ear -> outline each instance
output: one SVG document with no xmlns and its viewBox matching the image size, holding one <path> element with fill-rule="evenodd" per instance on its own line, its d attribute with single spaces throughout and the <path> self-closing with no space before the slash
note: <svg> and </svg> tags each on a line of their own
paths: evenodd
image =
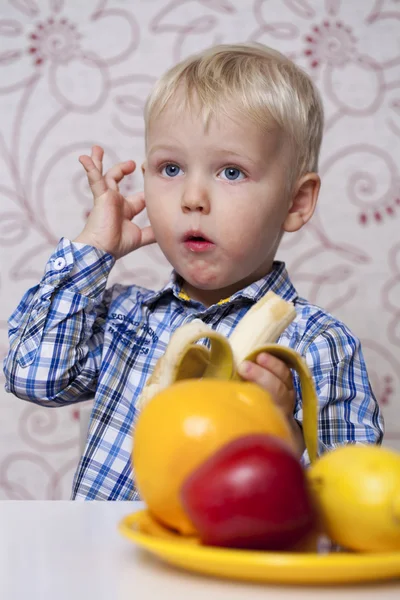
<svg viewBox="0 0 400 600">
<path fill-rule="evenodd" d="M 283 224 L 283 230 L 287 232 L 294 232 L 299 230 L 310 220 L 315 210 L 321 184 L 320 176 L 316 173 L 307 173 L 298 180 L 293 191 L 289 211 Z"/>
<path fill-rule="evenodd" d="M 143 176 L 145 175 L 145 172 L 147 167 L 147 163 L 148 162 L 144 161 L 141 166 L 141 168 Z"/>
</svg>

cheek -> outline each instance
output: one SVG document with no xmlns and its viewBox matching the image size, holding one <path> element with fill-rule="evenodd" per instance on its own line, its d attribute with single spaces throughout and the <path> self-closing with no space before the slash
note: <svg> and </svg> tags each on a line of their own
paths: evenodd
<svg viewBox="0 0 400 600">
<path fill-rule="evenodd" d="M 160 197 L 152 197 L 149 202 L 146 199 L 148 218 L 153 229 L 156 240 L 162 247 L 166 247 L 171 244 L 174 237 L 174 212 L 171 205 L 170 206 L 164 197 L 161 201 Z"/>
<path fill-rule="evenodd" d="M 220 225 L 219 229 L 223 236 L 225 241 L 229 244 L 232 256 L 240 257 L 244 255 L 249 255 L 256 254 L 264 250 L 267 243 L 272 243 L 280 233 L 281 229 L 281 216 L 277 210 L 269 210 L 259 202 L 248 202 L 235 207 L 235 210 L 231 210 L 229 218 L 223 215 L 219 218 Z"/>
<path fill-rule="evenodd" d="M 153 228 L 159 227 L 165 219 L 165 208 L 167 204 L 167 200 L 165 197 L 165 193 L 153 178 L 150 177 L 146 180 L 145 178 L 144 190 L 147 212 L 148 216 Z"/>
<path fill-rule="evenodd" d="M 165 234 L 168 228 L 168 223 L 167 214 L 165 214 L 164 208 L 161 202 L 155 202 L 151 203 L 147 210 L 150 223 L 157 238 Z"/>
<path fill-rule="evenodd" d="M 236 210 L 230 214 L 229 218 L 224 217 L 219 220 L 219 225 L 217 231 L 224 249 L 232 260 L 242 262 L 244 256 L 252 255 L 253 248 L 256 252 L 259 246 L 260 232 L 257 230 L 262 228 L 255 224 L 255 220 L 248 211 Z"/>
<path fill-rule="evenodd" d="M 229 218 L 226 214 L 220 215 L 220 230 L 225 233 L 225 237 L 229 238 L 230 235 L 236 241 L 244 241 L 252 236 L 264 228 L 264 219 L 260 219 L 260 215 L 257 208 L 249 208 L 247 202 L 245 206 L 240 206 L 236 205 L 233 209 L 229 211 Z"/>
</svg>

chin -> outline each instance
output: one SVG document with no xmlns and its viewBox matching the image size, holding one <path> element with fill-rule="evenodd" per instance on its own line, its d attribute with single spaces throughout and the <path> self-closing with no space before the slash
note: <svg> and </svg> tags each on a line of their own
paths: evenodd
<svg viewBox="0 0 400 600">
<path fill-rule="evenodd" d="M 193 287 L 201 290 L 208 291 L 213 291 L 219 289 L 224 286 L 220 284 L 218 280 L 214 278 L 213 280 L 198 278 L 189 277 L 191 276 L 186 277 L 182 275 L 183 279 L 189 284 Z"/>
<path fill-rule="evenodd" d="M 182 276 L 185 281 L 194 288 L 205 291 L 213 291 L 222 290 L 230 287 L 235 284 L 235 278 L 229 279 L 217 274 L 213 275 L 195 276 L 189 273 L 186 273 L 186 277 L 183 272 Z"/>
<path fill-rule="evenodd" d="M 176 267 L 172 261 L 170 261 L 176 270 L 187 284 L 199 290 L 211 292 L 234 286 L 238 279 L 231 273 L 224 272 L 223 266 L 219 266 L 215 271 L 206 262 L 203 267 L 200 262 L 189 264 L 179 264 L 180 261 L 175 261 Z"/>
<path fill-rule="evenodd" d="M 188 269 L 183 269 L 178 271 L 184 280 L 190 285 L 198 289 L 211 291 L 224 287 L 224 283 L 218 275 L 214 274 L 205 274 L 197 273 L 195 274 Z"/>
</svg>

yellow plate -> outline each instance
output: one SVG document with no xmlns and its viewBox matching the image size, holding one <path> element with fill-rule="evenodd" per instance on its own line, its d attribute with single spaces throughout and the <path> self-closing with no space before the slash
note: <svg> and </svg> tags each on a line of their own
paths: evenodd
<svg viewBox="0 0 400 600">
<path fill-rule="evenodd" d="M 185 538 L 172 532 L 153 520 L 148 511 L 144 510 L 129 515 L 120 522 L 119 531 L 130 540 L 169 563 L 185 569 L 219 577 L 260 582 L 315 585 L 340 583 L 374 581 L 395 578 L 400 578 L 400 552 L 372 554 L 344 553 L 318 554 L 314 552 L 274 552 L 233 550 L 200 545 L 198 538 Z"/>
</svg>

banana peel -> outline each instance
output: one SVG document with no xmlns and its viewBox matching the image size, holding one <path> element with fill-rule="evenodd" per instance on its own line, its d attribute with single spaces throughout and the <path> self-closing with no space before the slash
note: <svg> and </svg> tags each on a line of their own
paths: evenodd
<svg viewBox="0 0 400 600">
<path fill-rule="evenodd" d="M 229 339 L 214 330 L 199 319 L 183 325 L 174 332 L 164 354 L 157 363 L 143 390 L 138 403 L 140 409 L 157 393 L 178 381 L 191 378 L 215 378 L 223 380 L 241 379 L 238 373 L 238 367 L 245 359 L 254 362 L 261 352 L 266 352 L 277 357 L 298 373 L 302 391 L 303 413 L 303 433 L 310 462 L 314 462 L 317 457 L 318 444 L 317 439 L 318 401 L 310 370 L 301 355 L 292 349 L 275 343 L 277 339 L 295 317 L 296 313 L 293 304 L 282 299 L 272 292 L 268 292 L 263 298 L 252 307 L 235 328 Z M 209 348 L 196 342 L 208 339 Z"/>
<path fill-rule="evenodd" d="M 317 459 L 318 451 L 318 400 L 312 376 L 307 364 L 301 355 L 293 349 L 276 344 L 266 344 L 256 349 L 246 357 L 246 360 L 255 362 L 258 355 L 262 352 L 268 353 L 283 361 L 292 369 L 296 371 L 299 376 L 302 394 L 303 416 L 302 428 L 306 447 L 311 464 Z"/>
</svg>

